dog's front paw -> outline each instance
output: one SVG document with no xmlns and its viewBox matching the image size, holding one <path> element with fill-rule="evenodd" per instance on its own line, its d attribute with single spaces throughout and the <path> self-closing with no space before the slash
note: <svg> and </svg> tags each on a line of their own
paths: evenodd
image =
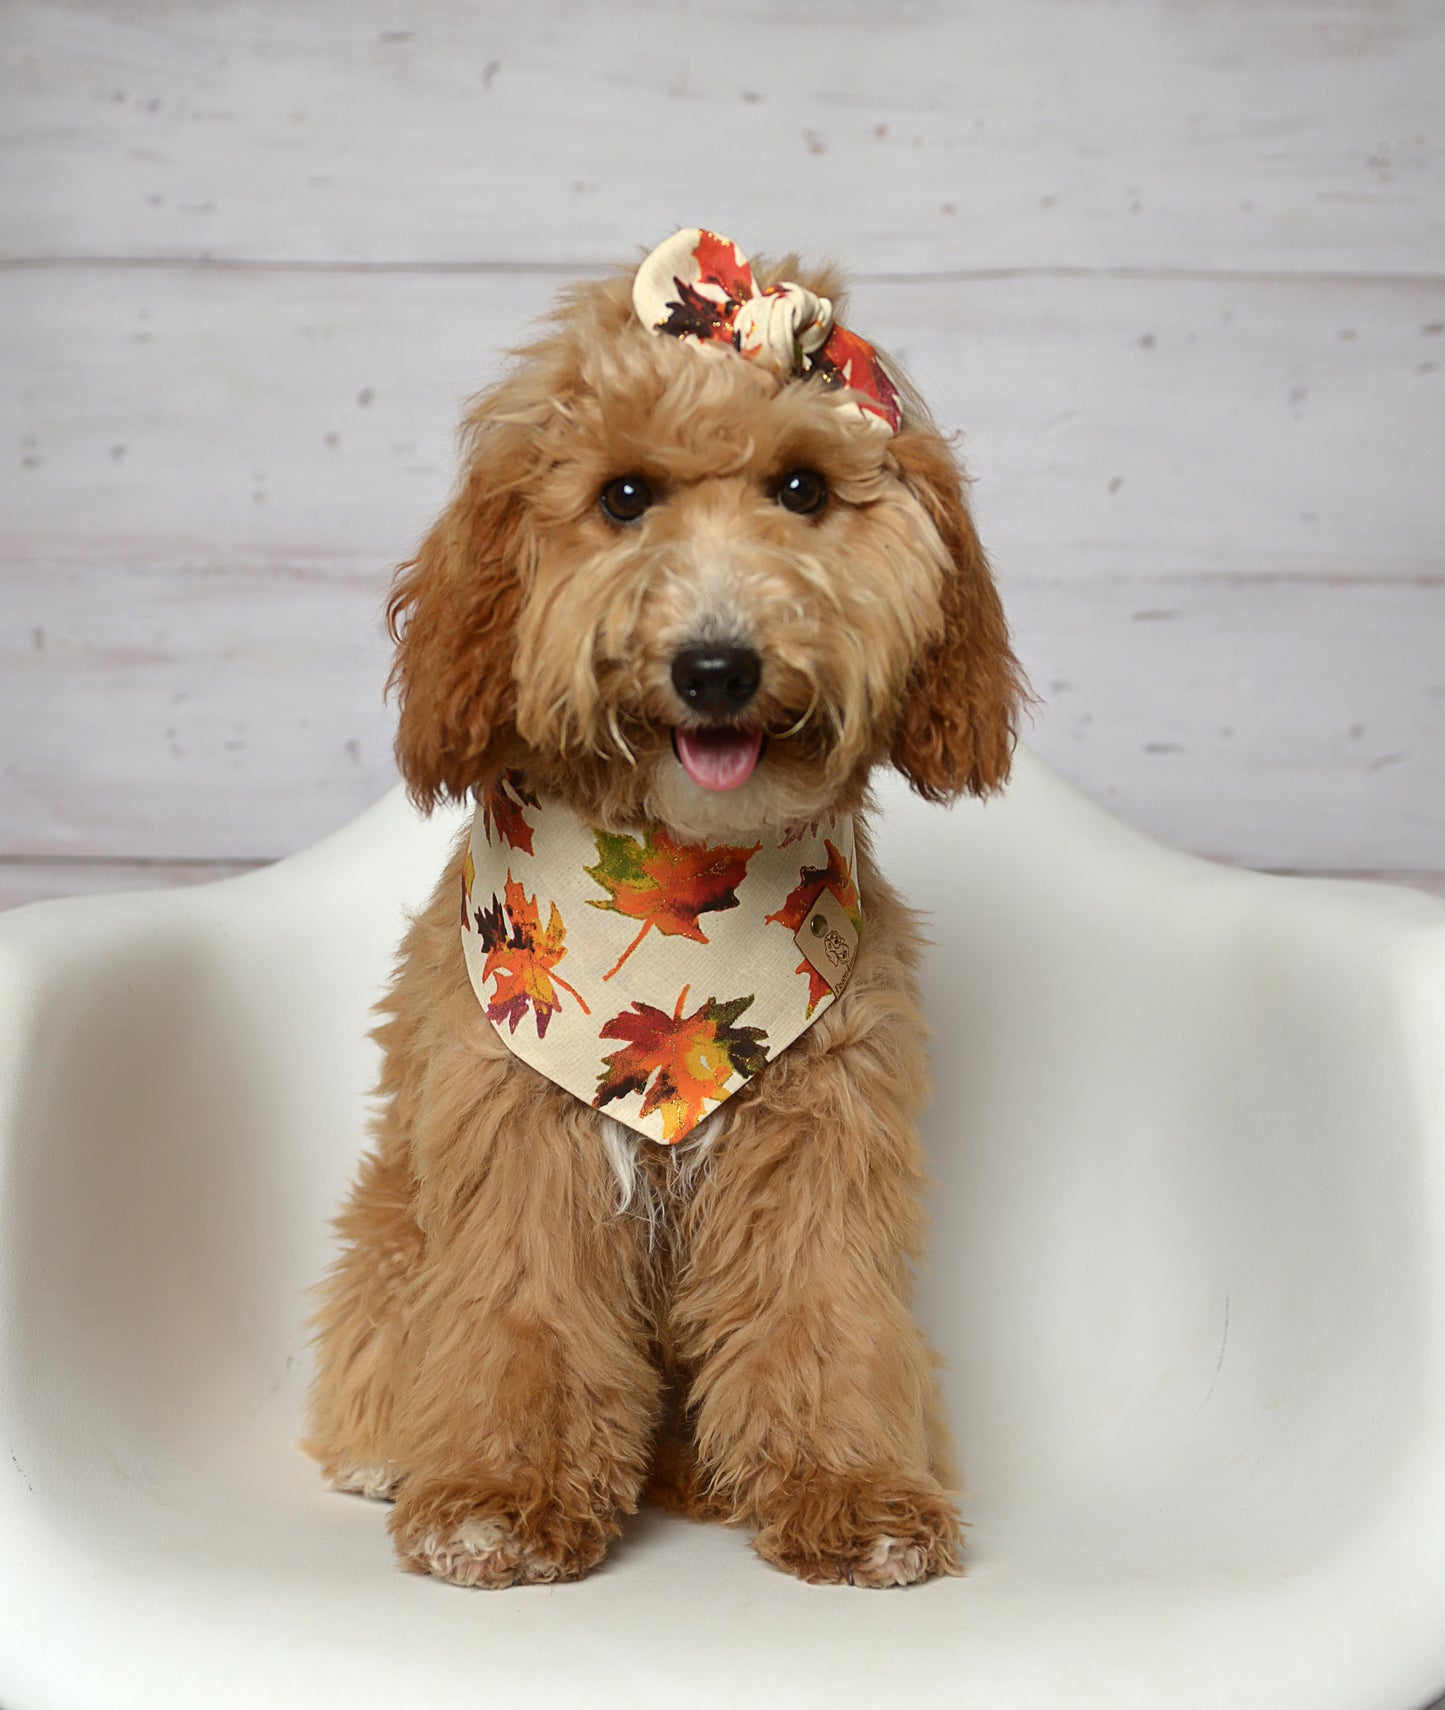
<svg viewBox="0 0 1445 1710">
<path fill-rule="evenodd" d="M 362 1495 L 375 1500 L 389 1501 L 393 1499 L 404 1475 L 399 1468 L 390 1463 L 378 1463 L 368 1464 L 347 1462 L 323 1468 L 324 1475 L 330 1488 L 339 1492 Z"/>
<path fill-rule="evenodd" d="M 621 1533 L 615 1514 L 578 1503 L 575 1492 L 552 1489 L 538 1474 L 522 1473 L 512 1478 L 435 1479 L 414 1481 L 403 1488 L 389 1524 L 402 1564 L 411 1571 L 434 1575 L 458 1585 L 496 1589 L 528 1583 L 549 1583 L 580 1578 L 600 1561 L 610 1540 Z"/>
<path fill-rule="evenodd" d="M 753 1546 L 763 1558 L 810 1583 L 843 1583 L 876 1588 L 910 1584 L 940 1574 L 959 1574 L 960 1522 L 952 1502 L 935 1483 L 893 1475 L 844 1475 L 816 1472 L 783 1489 L 770 1503 Z"/>
</svg>

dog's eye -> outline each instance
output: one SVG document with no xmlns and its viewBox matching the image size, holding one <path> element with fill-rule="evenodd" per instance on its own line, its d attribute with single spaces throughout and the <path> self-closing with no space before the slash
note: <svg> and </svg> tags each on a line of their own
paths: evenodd
<svg viewBox="0 0 1445 1710">
<path fill-rule="evenodd" d="M 654 502 L 654 493 L 649 483 L 642 476 L 626 475 L 610 480 L 601 490 L 599 501 L 604 514 L 615 523 L 628 523 L 636 521 Z"/>
<path fill-rule="evenodd" d="M 776 486 L 775 497 L 786 510 L 803 515 L 812 515 L 821 511 L 828 500 L 828 487 L 823 477 L 815 471 L 804 469 L 787 473 Z"/>
</svg>

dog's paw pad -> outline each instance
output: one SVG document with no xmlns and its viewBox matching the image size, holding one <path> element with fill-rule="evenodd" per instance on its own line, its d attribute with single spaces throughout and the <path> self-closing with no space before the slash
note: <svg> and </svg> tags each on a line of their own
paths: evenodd
<svg viewBox="0 0 1445 1710">
<path fill-rule="evenodd" d="M 401 1481 L 400 1470 L 389 1464 L 343 1464 L 329 1474 L 327 1480 L 329 1487 L 338 1492 L 361 1495 L 374 1500 L 392 1500 Z"/>
</svg>

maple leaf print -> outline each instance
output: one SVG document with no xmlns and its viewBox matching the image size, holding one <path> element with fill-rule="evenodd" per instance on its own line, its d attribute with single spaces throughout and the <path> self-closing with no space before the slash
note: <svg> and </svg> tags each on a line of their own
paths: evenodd
<svg viewBox="0 0 1445 1710">
<path fill-rule="evenodd" d="M 710 997 L 689 1016 L 682 1015 L 689 988 L 684 985 L 672 1015 L 640 1000 L 601 1027 L 598 1037 L 623 1041 L 623 1048 L 605 1057 L 594 1106 L 599 1109 L 614 1099 L 636 1092 L 644 1093 L 640 1117 L 661 1111 L 666 1142 L 670 1144 L 683 1136 L 706 1114 L 706 1100 L 721 1101 L 734 1074 L 748 1079 L 762 1069 L 768 1058 L 765 1029 L 734 1024 L 755 999 L 753 994 L 722 1002 Z"/>
<path fill-rule="evenodd" d="M 821 823 L 818 819 L 794 826 L 781 837 L 779 848 L 785 848 L 805 837 L 816 838 Z"/>
<path fill-rule="evenodd" d="M 483 948 L 488 951 L 506 943 L 508 931 L 507 919 L 500 899 L 493 895 L 491 908 L 487 909 L 475 909 L 473 913 L 477 932 L 481 938 Z"/>
<path fill-rule="evenodd" d="M 484 832 L 491 843 L 494 826 L 498 838 L 512 848 L 533 855 L 533 828 L 524 817 L 523 807 L 540 807 L 537 796 L 525 788 L 519 772 L 509 770 L 498 782 L 485 789 L 482 800 Z"/>
<path fill-rule="evenodd" d="M 860 406 L 887 424 L 895 433 L 901 424 L 902 410 L 896 387 L 870 343 L 836 324 L 822 348 L 812 356 L 811 371 L 822 375 L 825 390 L 851 389 L 864 393 L 866 401 Z"/>
<path fill-rule="evenodd" d="M 698 268 L 700 282 L 718 285 L 735 305 L 753 296 L 755 288 L 751 267 L 742 260 L 735 243 L 711 231 L 701 228 L 698 241 L 692 252 Z"/>
<path fill-rule="evenodd" d="M 767 923 L 779 922 L 792 934 L 798 931 L 820 895 L 826 889 L 831 893 L 856 927 L 862 923 L 856 887 L 845 859 L 830 840 L 825 839 L 824 845 L 828 858 L 826 867 L 801 866 L 799 881 L 778 910 L 764 917 Z M 810 1017 L 817 1004 L 831 989 L 827 982 L 805 957 L 794 972 L 808 974 L 809 990 L 806 1013 Z"/>
<path fill-rule="evenodd" d="M 673 278 L 677 296 L 667 299 L 668 318 L 659 324 L 658 330 L 679 336 L 688 336 L 704 341 L 734 342 L 733 320 L 735 305 L 720 303 L 679 278 Z"/>
<path fill-rule="evenodd" d="M 588 899 L 589 905 L 642 921 L 642 928 L 603 979 L 614 976 L 653 926 L 664 935 L 684 937 L 700 943 L 710 942 L 698 923 L 700 914 L 738 907 L 736 888 L 746 875 L 747 863 L 762 844 L 749 847 L 677 843 L 661 828 L 648 831 L 642 841 L 630 835 L 595 831 L 598 863 L 583 870 L 611 896 L 608 900 Z"/>
<path fill-rule="evenodd" d="M 551 903 L 548 924 L 543 929 L 535 894 L 531 900 L 509 872 L 504 886 L 505 903 L 493 896 L 491 909 L 476 911 L 477 930 L 486 953 L 482 981 L 495 978 L 497 983 L 486 1014 L 496 1025 L 505 1020 L 513 1033 L 531 1005 L 538 1038 L 544 1038 L 552 1015 L 561 1008 L 557 987 L 571 995 L 586 1015 L 591 1012 L 579 993 L 555 972 L 555 965 L 566 955 L 564 923 L 555 902 Z"/>
<path fill-rule="evenodd" d="M 475 863 L 469 846 L 465 860 L 462 879 L 461 925 L 465 931 L 470 931 L 471 894 L 475 876 Z"/>
</svg>

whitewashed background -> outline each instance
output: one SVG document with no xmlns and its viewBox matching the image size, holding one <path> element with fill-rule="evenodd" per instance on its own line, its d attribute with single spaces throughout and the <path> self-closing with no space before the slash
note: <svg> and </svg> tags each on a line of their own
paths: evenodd
<svg viewBox="0 0 1445 1710">
<path fill-rule="evenodd" d="M 627 257 L 686 223 L 715 225 L 750 249 L 836 256 L 854 273 L 852 323 L 901 357 L 963 442 L 979 515 L 1042 706 L 1030 740 L 1058 768 L 1130 821 L 1189 848 L 1256 866 L 1391 875 L 1445 891 L 1445 12 L 1438 0 L 841 0 L 809 6 L 565 0 L 2 0 L 0 16 L 0 900 L 213 876 L 287 853 L 342 823 L 393 782 L 380 609 L 386 579 L 446 498 L 457 413 L 562 279 Z"/>
</svg>

